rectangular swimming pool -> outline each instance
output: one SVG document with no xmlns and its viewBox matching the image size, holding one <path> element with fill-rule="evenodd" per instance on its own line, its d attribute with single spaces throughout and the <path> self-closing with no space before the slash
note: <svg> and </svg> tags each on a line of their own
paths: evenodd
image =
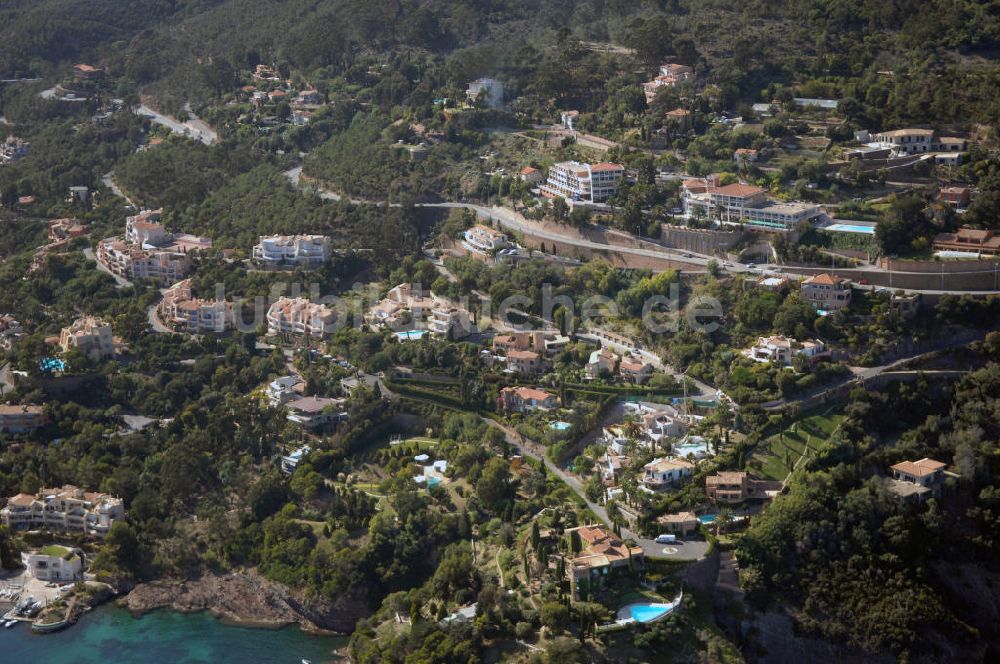
<svg viewBox="0 0 1000 664">
<path fill-rule="evenodd" d="M 875 232 L 875 225 L 867 226 L 868 225 L 850 224 L 843 224 L 837 223 L 824 227 L 822 230 L 837 232 L 842 232 L 873 235 Z"/>
</svg>

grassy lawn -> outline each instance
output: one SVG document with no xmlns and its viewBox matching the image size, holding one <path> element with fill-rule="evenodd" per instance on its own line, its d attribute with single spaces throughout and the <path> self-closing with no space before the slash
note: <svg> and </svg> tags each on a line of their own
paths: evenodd
<svg viewBox="0 0 1000 664">
<path fill-rule="evenodd" d="M 42 555 L 54 557 L 65 557 L 70 551 L 70 549 L 64 546 L 52 544 L 43 548 L 38 552 Z"/>
<path fill-rule="evenodd" d="M 782 480 L 789 474 L 796 463 L 803 455 L 810 456 L 825 442 L 844 419 L 842 414 L 819 413 L 807 416 L 796 421 L 783 431 L 764 440 L 758 448 L 753 460 L 761 479 Z"/>
</svg>

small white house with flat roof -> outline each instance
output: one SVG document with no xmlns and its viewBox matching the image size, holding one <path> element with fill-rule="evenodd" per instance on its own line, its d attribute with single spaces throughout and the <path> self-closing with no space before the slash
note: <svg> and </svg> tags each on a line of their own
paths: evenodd
<svg viewBox="0 0 1000 664">
<path fill-rule="evenodd" d="M 81 577 L 82 571 L 82 559 L 74 549 L 59 545 L 50 545 L 34 552 L 25 552 L 21 554 L 21 560 L 29 575 L 39 580 L 52 581 L 73 581 Z"/>
</svg>

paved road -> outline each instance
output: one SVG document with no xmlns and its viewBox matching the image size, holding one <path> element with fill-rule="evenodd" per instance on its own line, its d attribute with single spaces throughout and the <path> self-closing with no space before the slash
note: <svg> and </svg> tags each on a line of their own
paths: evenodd
<svg viewBox="0 0 1000 664">
<path fill-rule="evenodd" d="M 583 500 L 600 521 L 609 527 L 614 526 L 604 506 L 589 500 L 578 477 L 563 470 L 547 458 L 541 445 L 522 436 L 510 427 L 489 418 L 483 418 L 484 422 L 503 431 L 507 442 L 521 454 L 542 462 L 548 471 L 560 479 Z M 659 544 L 651 539 L 642 537 L 622 526 L 621 533 L 623 538 L 634 540 L 643 550 L 645 555 L 650 558 L 682 560 L 700 560 L 707 552 L 709 543 L 701 541 L 685 541 L 672 545 Z"/>
<path fill-rule="evenodd" d="M 147 310 L 147 319 L 153 331 L 157 333 L 166 334 L 171 334 L 175 332 L 164 324 L 160 319 L 158 313 L 158 307 L 160 303 L 159 301 L 151 305 Z"/>
<path fill-rule="evenodd" d="M 831 384 L 825 384 L 805 394 L 797 396 L 790 400 L 782 399 L 761 404 L 762 409 L 770 410 L 781 409 L 790 404 L 816 399 L 841 388 L 846 384 L 853 382 L 863 386 L 866 380 L 872 379 L 884 374 L 908 373 L 941 374 L 953 374 L 953 371 L 900 371 L 901 367 L 909 362 L 929 356 L 939 352 L 965 346 L 976 341 L 982 341 L 986 335 L 987 331 L 978 331 L 958 335 L 948 339 L 942 340 L 911 354 L 877 366 L 864 368 L 852 367 L 851 374 Z"/>
<path fill-rule="evenodd" d="M 633 355 L 637 354 L 663 372 L 669 374 L 679 382 L 686 380 L 696 388 L 697 392 L 689 392 L 689 396 L 694 397 L 729 398 L 714 387 L 697 379 L 683 374 L 664 362 L 660 356 L 648 350 L 639 349 L 604 338 L 587 331 L 582 331 L 574 334 L 575 337 L 599 344 L 620 355 L 630 351 Z"/>
<path fill-rule="evenodd" d="M 717 260 L 710 256 L 666 248 L 648 249 L 611 245 L 578 238 L 570 237 L 543 229 L 510 209 L 496 206 L 490 207 L 473 203 L 451 202 L 441 203 L 416 203 L 415 207 L 450 209 L 460 208 L 474 211 L 480 218 L 495 221 L 509 230 L 522 233 L 529 233 L 544 240 L 560 242 L 582 248 L 603 251 L 610 251 L 649 258 L 674 260 L 678 262 L 704 266 L 711 260 Z M 295 187 L 314 190 L 324 200 L 340 201 L 344 198 L 337 193 L 301 184 L 302 166 L 285 171 L 285 175 Z M 348 201 L 355 205 L 378 204 L 378 202 L 352 198 Z M 738 264 L 729 269 L 735 272 L 746 271 L 745 267 Z M 397 207 L 400 205 L 392 202 L 389 207 Z M 684 254 L 691 254 L 690 259 Z"/>
<path fill-rule="evenodd" d="M 117 282 L 117 288 L 131 287 L 133 285 L 131 281 L 112 272 L 106 267 L 96 260 L 96 257 L 92 248 L 88 247 L 83 250 L 83 252 L 85 257 L 90 260 L 94 260 L 97 264 L 97 269 L 108 274 Z"/>
<path fill-rule="evenodd" d="M 155 123 L 168 128 L 174 133 L 195 139 L 207 145 L 217 142 L 218 138 L 217 133 L 206 124 L 195 116 L 190 110 L 190 106 L 186 105 L 185 109 L 188 114 L 188 119 L 182 122 L 177 119 L 158 112 L 141 103 L 136 109 L 136 114 L 150 118 Z"/>
<path fill-rule="evenodd" d="M 109 188 L 114 195 L 124 199 L 131 207 L 136 207 L 133 201 L 118 187 L 113 178 L 113 173 L 109 172 L 102 176 L 101 180 L 104 185 Z"/>
<path fill-rule="evenodd" d="M 544 229 L 508 208 L 459 202 L 438 203 L 419 203 L 416 207 L 440 208 L 445 209 L 462 208 L 474 211 L 479 218 L 494 221 L 510 231 L 531 234 L 543 240 L 553 241 L 591 250 L 610 251 L 623 255 L 674 261 L 678 263 L 706 267 L 710 261 L 716 261 L 721 271 L 734 274 L 769 275 L 796 277 L 807 277 L 812 275 L 812 271 L 798 275 L 793 268 L 776 264 L 764 263 L 751 268 L 744 264 L 724 262 L 713 256 L 658 246 L 654 248 L 640 248 L 605 244 L 561 234 Z M 951 293 L 1000 294 L 1000 289 L 988 290 L 910 289 L 891 287 L 909 293 L 936 295 Z M 836 273 L 860 279 L 873 272 L 889 272 L 876 265 L 867 265 L 862 268 L 836 268 Z M 343 200 L 342 196 L 331 191 L 309 187 L 323 199 L 336 201 Z M 286 177 L 297 187 L 308 188 L 300 185 L 301 166 L 285 172 Z M 356 205 L 377 205 L 381 202 L 351 198 L 347 200 Z M 910 274 L 927 276 L 927 272 L 912 272 L 893 270 L 893 274 Z M 995 273 L 1000 284 L 1000 266 L 995 270 L 981 270 L 980 273 Z M 855 284 L 855 288 L 877 289 L 890 287 L 862 286 Z M 389 207 L 398 207 L 397 203 Z"/>
</svg>

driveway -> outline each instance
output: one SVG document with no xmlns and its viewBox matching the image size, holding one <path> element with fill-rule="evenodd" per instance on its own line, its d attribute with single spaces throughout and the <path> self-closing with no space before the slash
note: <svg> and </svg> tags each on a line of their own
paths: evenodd
<svg viewBox="0 0 1000 664">
<path fill-rule="evenodd" d="M 722 398 L 729 398 L 715 388 L 701 381 L 689 376 L 685 376 L 663 361 L 659 355 L 648 350 L 642 349 L 637 352 L 642 359 L 648 362 L 661 371 L 670 375 L 679 382 L 686 380 L 696 388 L 697 392 L 689 392 L 689 397 Z M 574 334 L 577 338 L 601 345 L 602 347 L 607 348 L 620 355 L 629 352 L 635 353 L 635 349 L 629 346 L 596 335 L 589 331 L 581 331 Z"/>
<path fill-rule="evenodd" d="M 602 523 L 610 528 L 613 524 L 604 506 L 598 504 L 589 500 L 584 492 L 582 483 L 578 477 L 561 469 L 544 455 L 544 449 L 541 445 L 522 436 L 510 427 L 489 418 L 482 418 L 485 422 L 502 430 L 505 434 L 507 442 L 523 455 L 543 462 L 548 472 L 558 477 L 572 489 L 586 504 Z M 671 545 L 658 544 L 651 539 L 642 537 L 623 526 L 621 532 L 622 538 L 634 540 L 643 550 L 646 557 L 652 559 L 670 559 L 684 561 L 692 561 L 702 559 L 708 551 L 708 543 L 701 541 L 680 541 Z"/>
<path fill-rule="evenodd" d="M 185 104 L 185 111 L 188 115 L 188 119 L 182 122 L 177 119 L 158 112 L 141 103 L 136 109 L 136 114 L 141 116 L 148 117 L 152 122 L 168 128 L 174 133 L 197 140 L 207 145 L 213 145 L 218 139 L 217 133 L 190 111 L 190 106 Z"/>
<path fill-rule="evenodd" d="M 704 558 L 709 549 L 709 542 L 701 540 L 679 540 L 672 544 L 659 544 L 651 539 L 637 537 L 633 534 L 626 535 L 626 530 L 622 529 L 622 534 L 635 540 L 642 549 L 646 558 L 651 559 L 664 559 L 684 561 L 695 561 Z"/>
<path fill-rule="evenodd" d="M 92 248 L 88 247 L 83 250 L 84 256 L 89 260 L 94 260 L 97 264 L 97 269 L 110 275 L 117 282 L 117 288 L 131 287 L 134 284 L 120 275 L 115 274 L 97 260 Z"/>
<path fill-rule="evenodd" d="M 163 323 L 159 316 L 158 308 L 162 300 L 162 299 L 149 307 L 147 311 L 147 319 L 153 331 L 157 333 L 166 334 L 174 333 L 174 330 L 173 330 Z"/>
</svg>

